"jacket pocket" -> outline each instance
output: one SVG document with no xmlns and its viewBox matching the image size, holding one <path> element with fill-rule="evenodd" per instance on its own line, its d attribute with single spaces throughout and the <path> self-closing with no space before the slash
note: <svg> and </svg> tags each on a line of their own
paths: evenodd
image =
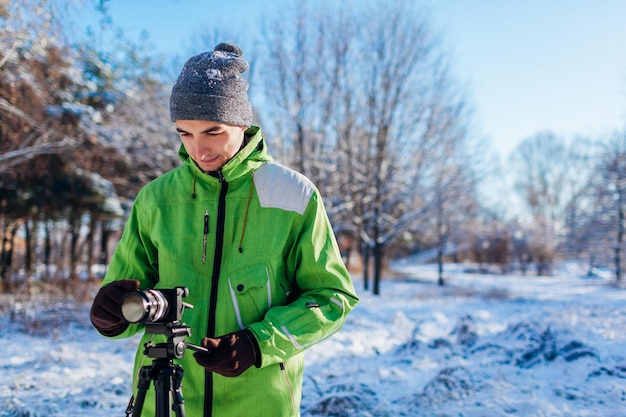
<svg viewBox="0 0 626 417">
<path fill-rule="evenodd" d="M 240 329 L 244 329 L 247 325 L 261 320 L 264 316 L 268 309 L 272 307 L 272 276 L 269 266 L 262 264 L 244 268 L 231 273 L 228 278 L 228 283 L 233 307 Z"/>
</svg>

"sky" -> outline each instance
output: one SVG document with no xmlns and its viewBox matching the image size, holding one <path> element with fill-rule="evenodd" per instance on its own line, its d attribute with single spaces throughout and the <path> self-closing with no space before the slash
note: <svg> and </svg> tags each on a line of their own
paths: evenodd
<svg viewBox="0 0 626 417">
<path fill-rule="evenodd" d="M 420 2 L 433 28 L 441 37 L 443 47 L 450 51 L 454 74 L 465 87 L 467 99 L 472 109 L 474 134 L 491 142 L 503 158 L 507 157 L 520 141 L 542 131 L 550 131 L 569 140 L 579 137 L 602 138 L 626 127 L 626 48 L 622 45 L 626 39 L 626 0 L 529 0 L 524 2 L 488 0 L 415 0 Z M 157 49 L 165 53 L 180 54 L 189 43 L 194 31 L 215 26 L 248 24 L 252 29 L 259 18 L 267 15 L 285 2 L 274 0 L 241 0 L 221 1 L 177 0 L 108 0 L 114 24 L 121 27 L 128 36 L 135 36 L 145 29 Z"/>
</svg>

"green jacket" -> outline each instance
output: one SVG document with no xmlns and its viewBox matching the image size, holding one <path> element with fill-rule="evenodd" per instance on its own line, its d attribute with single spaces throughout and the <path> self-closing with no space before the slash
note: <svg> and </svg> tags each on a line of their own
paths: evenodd
<svg viewBox="0 0 626 417">
<path fill-rule="evenodd" d="M 185 309 L 182 322 L 191 328 L 190 342 L 198 345 L 205 336 L 216 337 L 246 328 L 251 330 L 258 342 L 262 357 L 260 368 L 252 367 L 238 377 L 230 378 L 208 372 L 197 364 L 190 349 L 186 349 L 182 359 L 174 360 L 184 368 L 182 391 L 187 415 L 211 417 L 298 416 L 302 391 L 303 351 L 338 331 L 358 301 L 353 285 L 342 261 L 334 235 L 318 191 L 312 183 L 302 175 L 272 161 L 258 126 L 247 130 L 247 144 L 222 168 L 220 178 L 202 172 L 182 147 L 178 153 L 185 163 L 148 184 L 138 194 L 121 239 L 111 260 L 103 285 L 126 278 L 139 279 L 142 288 L 172 288 L 183 285 L 189 288 L 189 296 L 183 300 L 195 307 Z M 144 343 L 152 336 L 154 342 L 166 341 L 164 336 L 144 335 L 138 347 L 133 385 L 136 391 L 138 370 L 143 365 L 150 365 L 152 360 L 144 355 Z M 154 387 L 146 395 L 142 416 L 154 416 Z M 144 330 L 145 325 L 131 324 L 119 337 L 128 337 Z M 204 241 L 206 215 L 208 215 L 208 232 Z"/>
</svg>

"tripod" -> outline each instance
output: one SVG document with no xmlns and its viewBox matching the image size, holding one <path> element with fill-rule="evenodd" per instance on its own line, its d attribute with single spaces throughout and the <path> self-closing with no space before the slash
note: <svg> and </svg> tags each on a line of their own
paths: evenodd
<svg viewBox="0 0 626 417">
<path fill-rule="evenodd" d="M 171 416 L 171 409 L 175 412 L 176 417 L 185 417 L 184 402 L 181 385 L 184 372 L 180 365 L 174 365 L 171 359 L 154 359 L 151 366 L 145 366 L 141 368 L 139 376 L 138 387 L 138 393 L 135 405 L 133 409 L 132 417 L 140 417 L 146 393 L 152 381 L 154 381 L 156 396 L 156 412 L 155 417 L 167 417 Z"/>
<path fill-rule="evenodd" d="M 134 405 L 132 398 L 126 413 L 128 417 L 132 411 L 132 417 L 140 417 L 145 399 L 146 393 L 150 386 L 151 382 L 154 382 L 156 398 L 156 412 L 155 417 L 170 417 L 173 410 L 177 417 L 185 417 L 184 402 L 182 391 L 182 379 L 185 372 L 181 366 L 173 363 L 173 359 L 182 357 L 186 347 L 199 351 L 206 351 L 206 349 L 199 346 L 189 344 L 184 340 L 184 336 L 191 336 L 190 327 L 177 322 L 168 324 L 146 324 L 146 334 L 162 334 L 167 336 L 167 342 L 155 344 L 150 341 L 145 344 L 144 355 L 153 358 L 152 364 L 142 367 L 139 374 L 137 399 Z"/>
</svg>

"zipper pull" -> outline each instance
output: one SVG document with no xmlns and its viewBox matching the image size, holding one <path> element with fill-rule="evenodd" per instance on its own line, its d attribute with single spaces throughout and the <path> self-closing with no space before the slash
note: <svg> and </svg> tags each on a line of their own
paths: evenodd
<svg viewBox="0 0 626 417">
<path fill-rule="evenodd" d="M 204 219 L 203 240 L 202 262 L 204 265 L 206 262 L 207 237 L 209 232 L 209 214 L 207 209 L 205 212 Z"/>
</svg>

